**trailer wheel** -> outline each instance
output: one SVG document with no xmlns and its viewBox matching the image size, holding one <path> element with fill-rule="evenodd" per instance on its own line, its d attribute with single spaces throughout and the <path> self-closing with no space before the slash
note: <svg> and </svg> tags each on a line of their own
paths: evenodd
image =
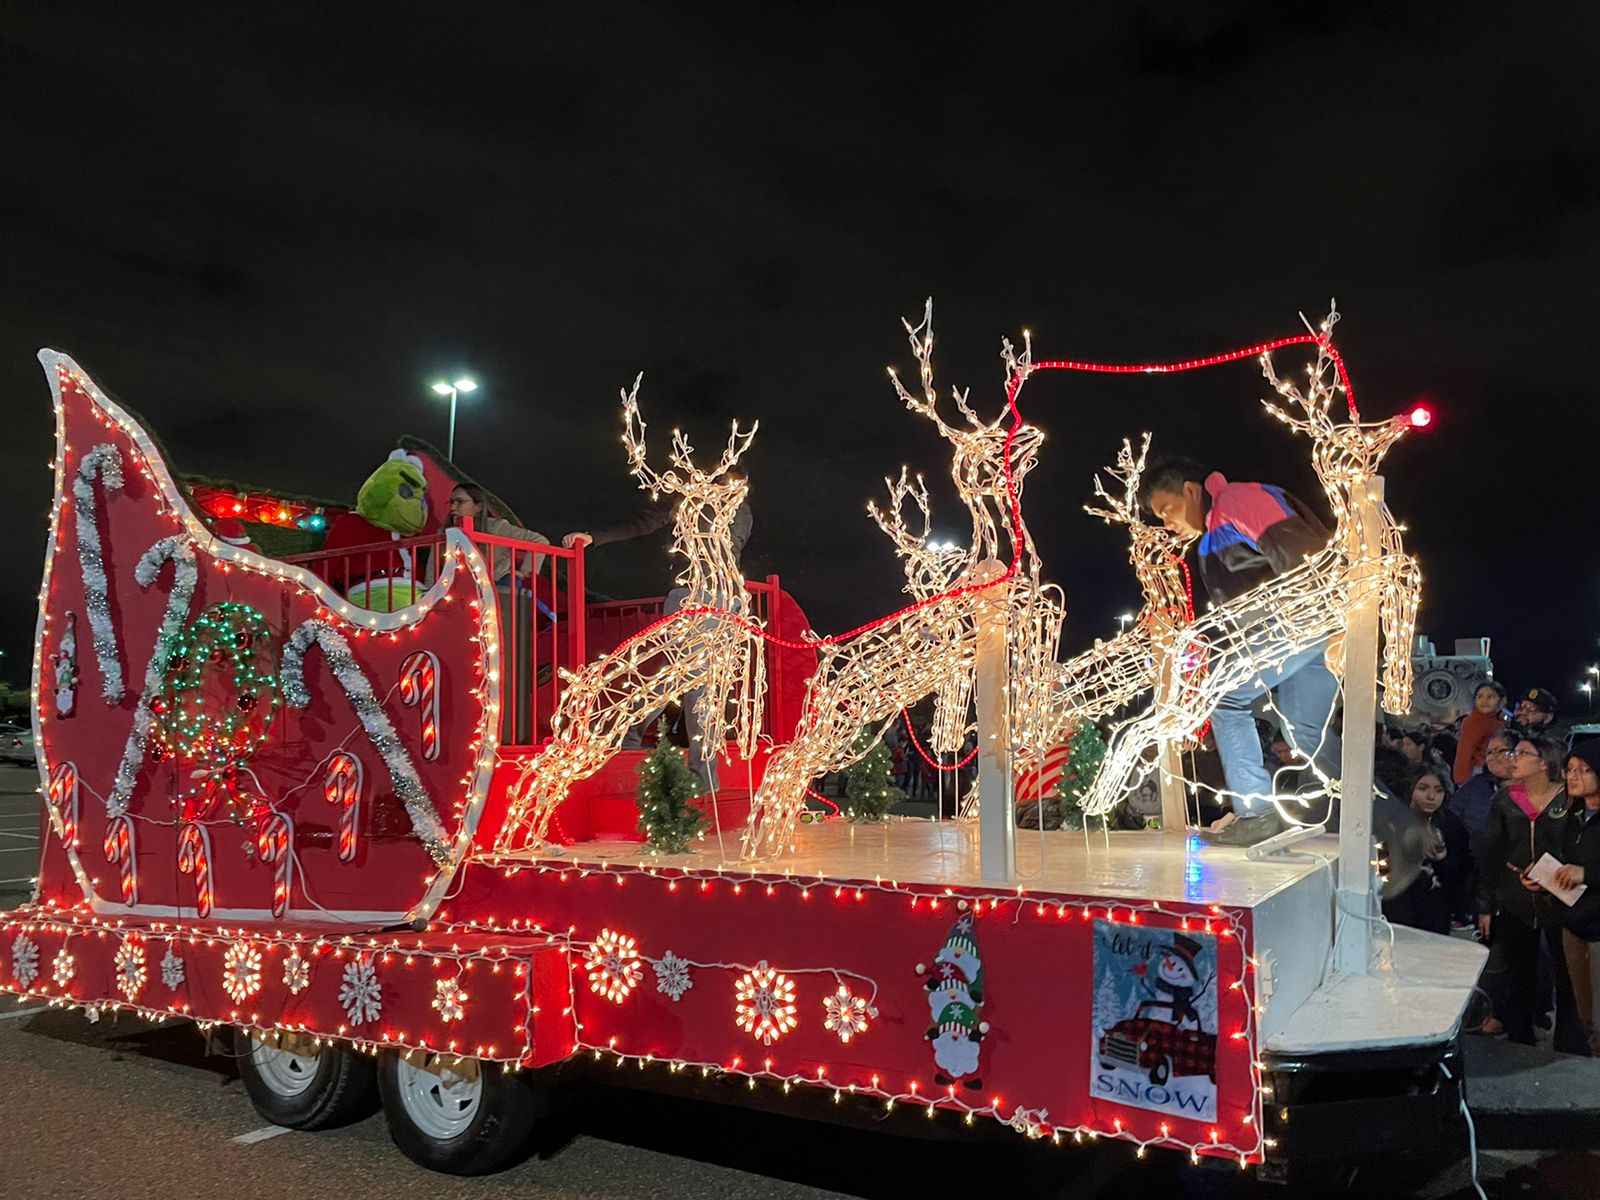
<svg viewBox="0 0 1600 1200">
<path fill-rule="evenodd" d="M 426 1168 L 455 1175 L 479 1175 L 498 1171 L 518 1160 L 527 1148 L 539 1111 L 536 1093 L 527 1078 L 506 1071 L 498 1064 L 429 1053 L 388 1052 L 379 1060 L 378 1079 L 388 1126 L 394 1142 L 409 1159 Z"/>
<path fill-rule="evenodd" d="M 369 1058 L 331 1044 L 318 1045 L 310 1035 L 291 1032 L 262 1032 L 234 1029 L 234 1045 L 242 1082 L 257 1111 L 272 1124 L 300 1130 L 315 1130 L 345 1125 L 369 1116 L 379 1109 L 375 1067 Z"/>
</svg>

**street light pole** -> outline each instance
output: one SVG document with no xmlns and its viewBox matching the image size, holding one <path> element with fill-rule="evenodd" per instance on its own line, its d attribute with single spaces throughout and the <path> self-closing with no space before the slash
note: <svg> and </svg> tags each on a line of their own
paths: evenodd
<svg viewBox="0 0 1600 1200">
<path fill-rule="evenodd" d="M 432 390 L 439 395 L 444 396 L 448 395 L 450 399 L 449 428 L 447 447 L 447 459 L 453 461 L 453 447 L 456 419 L 458 393 L 469 393 L 477 389 L 478 384 L 470 377 L 464 376 L 452 382 L 438 381 L 432 384 Z"/>
</svg>

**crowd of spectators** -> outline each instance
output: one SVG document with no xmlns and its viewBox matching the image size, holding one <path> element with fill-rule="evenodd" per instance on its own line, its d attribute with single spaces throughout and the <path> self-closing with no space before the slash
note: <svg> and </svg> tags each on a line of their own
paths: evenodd
<svg viewBox="0 0 1600 1200">
<path fill-rule="evenodd" d="M 1409 810 L 1390 825 L 1388 854 L 1392 875 L 1383 908 L 1389 921 L 1441 933 L 1475 928 L 1491 952 L 1481 984 L 1492 1010 L 1480 1030 L 1530 1045 L 1541 1028 L 1550 1030 L 1556 1051 L 1585 1055 L 1600 1052 L 1596 1035 L 1600 974 L 1600 896 L 1585 888 L 1572 904 L 1556 893 L 1584 885 L 1588 872 L 1600 870 L 1600 738 L 1570 744 L 1553 696 L 1539 687 L 1522 694 L 1508 712 L 1505 690 L 1489 681 L 1477 689 L 1472 710 L 1450 729 L 1390 730 L 1376 756 L 1375 773 L 1386 800 Z M 1533 879 L 1532 868 L 1548 855 L 1558 866 L 1550 888 Z"/>
</svg>

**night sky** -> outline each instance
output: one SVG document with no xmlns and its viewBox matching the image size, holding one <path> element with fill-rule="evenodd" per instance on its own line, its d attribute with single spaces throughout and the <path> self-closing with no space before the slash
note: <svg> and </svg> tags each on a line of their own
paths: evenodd
<svg viewBox="0 0 1600 1200">
<path fill-rule="evenodd" d="M 1592 355 L 1600 272 L 1600 10 L 1589 4 L 1210 4 L 876 7 L 872 5 L 304 5 L 194 9 L 37 5 L 0 16 L 0 376 L 4 674 L 20 682 L 30 649 L 49 498 L 50 409 L 37 348 L 62 348 L 153 426 L 183 468 L 346 501 L 403 432 L 444 443 L 446 406 L 426 388 L 442 372 L 471 370 L 483 388 L 462 406 L 456 458 L 549 536 L 626 514 L 636 499 L 618 441 L 617 389 L 644 370 L 641 404 L 659 451 L 676 423 L 712 452 L 734 416 L 762 422 L 749 464 L 755 522 L 746 572 L 780 574 L 822 631 L 837 630 L 896 606 L 900 571 L 863 507 L 903 461 L 941 479 L 949 461 L 934 433 L 897 403 L 882 369 L 911 364 L 899 322 L 935 296 L 939 371 L 989 414 L 1001 403 L 999 337 L 1032 328 L 1037 356 L 1145 361 L 1208 353 L 1296 331 L 1338 297 L 1339 335 L 1365 416 L 1385 416 L 1431 398 L 1440 420 L 1390 455 L 1389 497 L 1426 572 L 1421 628 L 1438 642 L 1489 634 L 1502 680 L 1554 688 L 1574 716 L 1583 664 L 1600 656 L 1593 494 L 1600 419 Z M 1093 471 L 1141 429 L 1238 477 L 1282 483 L 1322 508 L 1303 444 L 1262 412 L 1259 371 L 1248 362 L 1181 378 L 1040 376 L 1023 392 L 1027 415 L 1050 434 L 1025 499 L 1050 575 L 1067 589 L 1069 649 L 1110 632 L 1139 599 L 1120 535 L 1082 514 Z M 590 585 L 615 596 L 660 593 L 669 565 L 658 547 L 627 544 L 592 554 Z M 963 533 L 949 487 L 935 492 L 942 534 Z"/>
</svg>

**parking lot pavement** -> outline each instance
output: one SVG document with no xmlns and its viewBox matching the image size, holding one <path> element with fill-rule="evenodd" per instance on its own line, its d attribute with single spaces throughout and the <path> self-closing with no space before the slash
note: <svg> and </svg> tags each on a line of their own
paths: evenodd
<svg viewBox="0 0 1600 1200">
<path fill-rule="evenodd" d="M 36 769 L 0 763 L 0 911 L 25 902 L 30 896 L 39 853 L 40 817 L 39 778 Z"/>
</svg>

